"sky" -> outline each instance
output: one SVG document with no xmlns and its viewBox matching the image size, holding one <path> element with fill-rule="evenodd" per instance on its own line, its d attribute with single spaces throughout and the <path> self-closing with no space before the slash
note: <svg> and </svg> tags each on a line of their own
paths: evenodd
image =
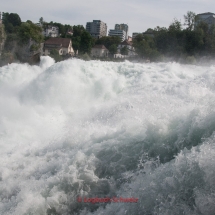
<svg viewBox="0 0 215 215">
<path fill-rule="evenodd" d="M 115 24 L 119 24 L 124 23 L 129 25 L 129 34 L 131 37 L 133 32 L 145 32 L 149 27 L 153 29 L 158 26 L 163 27 L 167 27 L 172 23 L 174 19 L 177 19 L 184 24 L 184 16 L 189 10 L 197 14 L 199 13 L 210 12 L 215 13 L 215 0 L 87 0 L 62 0 L 58 1 L 48 0 L 38 0 L 34 1 L 24 0 L 1 0 L 1 12 L 16 13 L 19 15 L 22 21 L 30 20 L 33 22 L 39 22 L 39 18 L 42 17 L 45 21 L 50 22 L 50 21 L 73 25 L 82 25 L 86 28 L 86 22 L 91 22 L 94 20 L 100 20 L 106 23 L 109 29 L 114 29 Z"/>
</svg>

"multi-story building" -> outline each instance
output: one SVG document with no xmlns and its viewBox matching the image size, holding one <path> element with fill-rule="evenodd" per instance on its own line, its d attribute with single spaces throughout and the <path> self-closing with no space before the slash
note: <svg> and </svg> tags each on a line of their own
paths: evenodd
<svg viewBox="0 0 215 215">
<path fill-rule="evenodd" d="M 90 33 L 92 37 L 96 38 L 100 38 L 107 35 L 107 27 L 106 23 L 105 23 L 100 20 L 93 20 L 93 22 L 87 22 L 86 27 L 86 31 Z"/>
<path fill-rule="evenodd" d="M 195 27 L 201 22 L 207 23 L 210 29 L 214 24 L 215 26 L 215 14 L 210 12 L 206 12 L 208 13 L 197 14 L 195 18 Z"/>
<path fill-rule="evenodd" d="M 117 36 L 121 38 L 121 41 L 123 41 L 127 39 L 128 39 L 128 25 L 126 24 L 115 24 L 115 29 L 110 29 L 109 32 L 108 36 Z"/>
<path fill-rule="evenodd" d="M 126 32 L 124 30 L 120 30 L 110 29 L 109 32 L 108 36 L 116 36 L 120 37 L 121 41 L 121 42 L 125 40 L 126 38 Z"/>
<path fill-rule="evenodd" d="M 128 39 L 128 30 L 129 28 L 127 24 L 115 24 L 115 30 L 124 30 L 126 34 L 125 39 Z"/>
</svg>

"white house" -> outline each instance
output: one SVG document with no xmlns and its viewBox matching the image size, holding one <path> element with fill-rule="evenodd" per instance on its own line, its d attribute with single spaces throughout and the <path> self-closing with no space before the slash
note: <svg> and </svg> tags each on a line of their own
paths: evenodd
<svg viewBox="0 0 215 215">
<path fill-rule="evenodd" d="M 59 28 L 57 26 L 53 26 L 49 25 L 44 29 L 43 34 L 44 36 L 49 37 L 59 37 Z"/>
<path fill-rule="evenodd" d="M 127 48 L 128 52 L 128 57 L 133 57 L 137 55 L 133 46 L 132 47 L 132 42 L 131 42 L 127 40 L 126 40 L 122 42 L 118 45 L 117 50 L 117 52 L 120 53 L 122 48 L 125 47 Z"/>
<path fill-rule="evenodd" d="M 108 49 L 103 45 L 95 45 L 91 50 L 91 56 L 94 57 L 108 57 L 108 53 L 109 53 Z"/>
<path fill-rule="evenodd" d="M 67 38 L 56 38 L 52 37 L 54 38 L 50 38 L 44 42 L 44 55 L 49 55 L 51 50 L 55 49 L 58 50 L 60 56 L 61 55 L 69 55 L 74 56 L 74 51 L 72 47 L 72 43 L 71 39 Z"/>
</svg>

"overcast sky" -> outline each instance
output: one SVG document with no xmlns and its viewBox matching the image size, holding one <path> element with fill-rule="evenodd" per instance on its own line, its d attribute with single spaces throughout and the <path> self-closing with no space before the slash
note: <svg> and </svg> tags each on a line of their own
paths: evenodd
<svg viewBox="0 0 215 215">
<path fill-rule="evenodd" d="M 26 0 L 1 0 L 1 12 L 17 13 L 20 17 L 22 21 L 30 20 L 34 22 L 38 22 L 40 17 L 43 17 L 45 21 L 50 22 L 50 21 L 73 25 L 82 25 L 86 28 L 86 22 L 88 22 L 96 19 L 101 20 L 106 23 L 109 29 L 114 29 L 114 25 L 122 23 L 128 24 L 129 28 L 129 36 L 134 32 L 143 32 L 149 28 L 154 28 L 157 26 L 164 27 L 168 27 L 173 20 L 175 18 L 184 23 L 183 15 L 187 13 L 187 11 L 192 11 L 196 13 L 212 12 L 215 13 L 215 0 L 87 0 L 58 0 L 36 0 L 32 1 Z"/>
</svg>

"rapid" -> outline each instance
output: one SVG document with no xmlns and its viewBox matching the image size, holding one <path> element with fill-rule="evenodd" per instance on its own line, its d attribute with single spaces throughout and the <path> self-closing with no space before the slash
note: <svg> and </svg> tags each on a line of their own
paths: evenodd
<svg viewBox="0 0 215 215">
<path fill-rule="evenodd" d="M 14 63 L 0 68 L 0 215 L 66 215 L 75 214 L 79 215 L 101 214 L 110 215 L 114 214 L 141 215 L 213 215 L 215 211 L 215 66 L 205 66 L 183 65 L 176 63 L 133 63 L 128 61 L 117 63 L 113 62 L 87 61 L 72 59 L 56 63 L 49 57 L 41 57 L 40 66 L 31 66 L 27 64 L 18 64 Z M 139 202 L 133 203 L 114 202 L 102 203 L 85 203 L 83 198 L 104 198 L 132 198 L 137 198 Z"/>
</svg>

